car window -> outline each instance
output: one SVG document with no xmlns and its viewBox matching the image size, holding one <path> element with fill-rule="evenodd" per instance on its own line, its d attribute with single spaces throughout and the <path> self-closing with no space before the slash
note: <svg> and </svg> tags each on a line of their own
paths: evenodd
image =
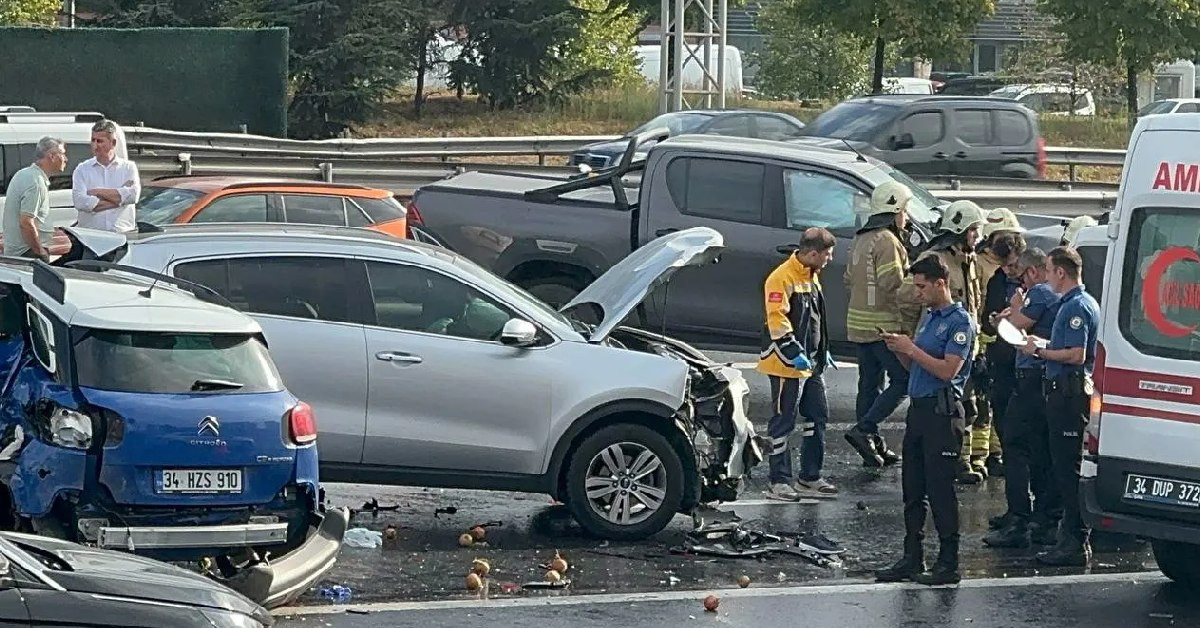
<svg viewBox="0 0 1200 628">
<path fill-rule="evenodd" d="M 137 220 L 156 225 L 162 225 L 175 222 L 184 212 L 192 207 L 198 200 L 204 196 L 203 192 L 187 189 L 171 187 L 147 186 L 142 189 L 141 196 L 136 206 Z"/>
<path fill-rule="evenodd" d="M 1033 134 L 1032 127 L 1027 117 L 1016 111 L 1000 110 L 994 110 L 993 115 L 994 144 L 1002 146 L 1023 146 L 1029 143 Z"/>
<path fill-rule="evenodd" d="M 353 275 L 351 265 L 359 262 L 337 258 L 295 256 L 291 257 L 253 257 L 198 261 L 179 264 L 173 273 L 178 277 L 204 285 L 216 291 L 244 312 L 335 322 L 349 322 L 353 319 L 347 278 Z"/>
<path fill-rule="evenodd" d="M 285 223 L 315 224 L 337 226 L 343 226 L 347 224 L 343 199 L 335 196 L 301 195 L 282 195 Z"/>
<path fill-rule="evenodd" d="M 668 167 L 667 177 L 669 190 L 674 201 L 684 214 L 754 224 L 762 224 L 764 165 L 754 163 L 720 159 L 698 158 L 675 158 Z"/>
<path fill-rule="evenodd" d="M 283 390 L 283 384 L 265 345 L 256 337 L 245 334 L 224 334 L 129 332 L 91 329 L 75 346 L 73 353 L 79 386 L 114 391 L 177 394 L 198 393 L 227 394 L 273 392 Z"/>
<path fill-rule="evenodd" d="M 344 198 L 347 225 L 351 227 L 366 227 L 372 224 L 370 217 L 365 213 L 363 209 L 356 204 L 353 199 Z"/>
<path fill-rule="evenodd" d="M 1032 93 L 1023 96 L 1018 99 L 1018 102 L 1036 112 L 1039 112 L 1044 110 L 1043 94 Z"/>
<path fill-rule="evenodd" d="M 1182 103 L 1179 107 L 1174 113 L 1195 113 L 1200 112 L 1200 104 L 1194 103 Z"/>
<path fill-rule="evenodd" d="M 505 323 L 515 316 L 508 309 L 474 288 L 452 277 L 417 266 L 367 261 L 367 270 L 377 325 L 394 329 L 444 335 L 475 340 L 498 340 Z"/>
<path fill-rule="evenodd" d="M 944 135 L 944 117 L 942 112 L 929 111 L 927 112 L 916 112 L 906 117 L 901 121 L 899 134 L 911 134 L 914 141 L 914 149 L 934 145 L 941 141 Z"/>
<path fill-rule="evenodd" d="M 791 229 L 802 229 L 810 227 L 823 227 L 828 229 L 851 228 L 855 226 L 858 212 L 865 212 L 869 200 L 867 196 L 852 186 L 836 178 L 820 173 L 796 170 L 785 170 L 783 175 L 787 225 Z"/>
<path fill-rule="evenodd" d="M 26 311 L 27 321 L 30 331 L 31 344 L 35 358 L 50 374 L 55 374 L 57 370 L 56 349 L 56 339 L 53 327 L 48 316 L 31 304 L 28 304 Z"/>
<path fill-rule="evenodd" d="M 1196 288 L 1200 282 L 1200 213 L 1192 209 L 1156 207 L 1134 209 L 1130 216 L 1128 241 L 1124 257 L 1118 324 L 1121 334 L 1143 353 L 1166 358 L 1193 360 L 1200 358 L 1200 338 L 1194 331 L 1200 324 L 1200 308 L 1196 308 Z"/>
<path fill-rule="evenodd" d="M 266 195 L 256 194 L 252 195 L 237 195 L 220 197 L 199 211 L 190 221 L 197 223 L 224 222 L 266 222 L 268 218 Z"/>
<path fill-rule="evenodd" d="M 778 141 L 786 139 L 800 136 L 803 129 L 783 119 L 772 116 L 763 116 L 761 115 L 756 117 L 757 131 L 757 137 L 759 138 Z"/>
<path fill-rule="evenodd" d="M 834 106 L 817 116 L 805 129 L 805 135 L 857 141 L 875 141 L 884 128 L 890 125 L 902 111 L 901 107 L 888 103 L 876 103 L 856 101 L 847 101 Z"/>
<path fill-rule="evenodd" d="M 374 224 L 405 218 L 407 213 L 404 207 L 392 196 L 384 199 L 362 198 L 355 198 L 347 199 L 349 204 L 354 205 L 364 210 Z"/>
<path fill-rule="evenodd" d="M 975 109 L 957 109 L 955 114 L 957 133 L 960 140 L 967 145 L 980 146 L 991 144 L 991 118 L 989 110 Z"/>
<path fill-rule="evenodd" d="M 729 115 L 717 119 L 706 128 L 705 132 L 709 134 L 743 137 L 750 137 L 751 133 L 750 128 L 751 116 L 747 115 Z"/>
</svg>

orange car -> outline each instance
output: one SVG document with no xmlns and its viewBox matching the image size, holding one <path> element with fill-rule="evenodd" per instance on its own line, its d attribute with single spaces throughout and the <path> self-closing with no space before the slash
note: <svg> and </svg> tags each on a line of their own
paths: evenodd
<svg viewBox="0 0 1200 628">
<path fill-rule="evenodd" d="M 240 176 L 183 176 L 162 178 L 145 183 L 137 208 L 137 221 L 156 225 L 219 222 L 271 222 L 317 224 L 368 228 L 402 238 L 408 238 L 407 210 L 386 190 L 353 185 L 296 180 L 256 178 Z"/>
</svg>

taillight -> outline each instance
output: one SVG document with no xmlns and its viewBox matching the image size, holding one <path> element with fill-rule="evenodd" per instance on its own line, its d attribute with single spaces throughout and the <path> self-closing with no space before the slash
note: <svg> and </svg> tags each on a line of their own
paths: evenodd
<svg viewBox="0 0 1200 628">
<path fill-rule="evenodd" d="M 1037 174 L 1039 179 L 1043 179 L 1046 177 L 1047 163 L 1048 159 L 1047 155 L 1045 137 L 1038 137 L 1037 142 Z"/>
<path fill-rule="evenodd" d="M 304 402 L 300 402 L 289 411 L 287 417 L 291 441 L 297 445 L 306 445 L 316 441 L 317 435 L 317 429 L 315 415 L 311 407 Z"/>
<path fill-rule="evenodd" d="M 1092 456 L 1098 456 L 1100 437 L 1100 427 L 1102 416 L 1102 394 L 1104 374 L 1105 350 L 1102 343 L 1096 342 L 1096 353 L 1093 371 L 1093 391 L 1089 403 L 1089 420 L 1086 428 L 1084 442 L 1086 453 Z"/>
<path fill-rule="evenodd" d="M 412 236 L 411 226 L 414 224 L 423 225 L 423 219 L 415 203 L 411 200 L 405 205 L 407 213 L 406 234 L 407 239 L 413 239 Z"/>
</svg>

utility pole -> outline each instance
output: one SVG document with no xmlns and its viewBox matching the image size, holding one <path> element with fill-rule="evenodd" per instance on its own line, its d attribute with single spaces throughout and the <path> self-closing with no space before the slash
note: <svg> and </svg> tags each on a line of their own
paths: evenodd
<svg viewBox="0 0 1200 628">
<path fill-rule="evenodd" d="M 728 0 L 661 0 L 662 37 L 660 47 L 659 113 L 678 111 L 701 105 L 705 108 L 724 108 L 726 95 L 726 33 Z M 685 81 L 684 68 L 698 66 L 700 70 L 699 85 Z M 699 12 L 698 31 L 688 31 L 686 16 Z"/>
<path fill-rule="evenodd" d="M 76 24 L 76 20 L 75 16 L 76 12 L 76 0 L 63 0 L 64 26 L 70 28 L 75 28 Z"/>
</svg>

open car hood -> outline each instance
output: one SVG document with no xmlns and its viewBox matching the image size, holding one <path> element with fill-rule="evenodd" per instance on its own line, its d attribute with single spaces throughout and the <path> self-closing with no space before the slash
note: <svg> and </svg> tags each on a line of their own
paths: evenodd
<svg viewBox="0 0 1200 628">
<path fill-rule="evenodd" d="M 127 246 L 127 238 L 124 233 L 107 231 L 73 226 L 66 226 L 61 228 L 70 241 L 71 249 L 66 254 L 70 259 L 65 261 L 76 261 L 80 259 L 93 259 L 105 261 L 117 261 L 122 255 L 122 249 Z"/>
<path fill-rule="evenodd" d="M 698 266 L 715 261 L 724 247 L 722 235 L 709 227 L 693 227 L 662 236 L 637 249 L 598 278 L 559 311 L 565 314 L 573 313 L 586 322 L 596 324 L 588 335 L 591 342 L 601 342 L 650 294 L 654 287 L 666 282 L 675 271 L 685 266 Z"/>
</svg>

